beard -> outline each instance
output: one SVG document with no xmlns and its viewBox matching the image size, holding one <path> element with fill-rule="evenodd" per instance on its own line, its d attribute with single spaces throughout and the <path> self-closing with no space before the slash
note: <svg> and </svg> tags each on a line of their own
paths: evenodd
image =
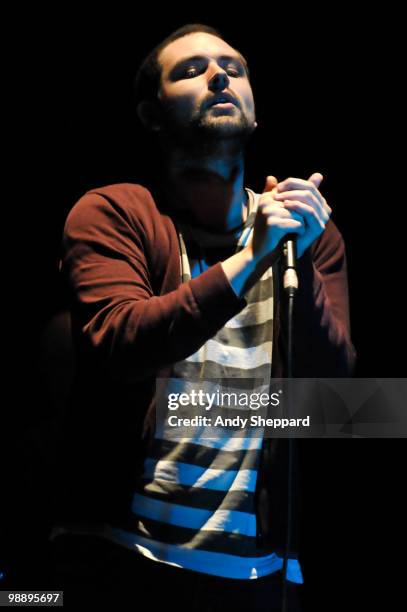
<svg viewBox="0 0 407 612">
<path fill-rule="evenodd" d="M 187 123 L 182 123 L 173 116 L 170 106 L 165 114 L 166 119 L 162 136 L 166 146 L 188 150 L 191 154 L 212 155 L 227 148 L 231 152 L 242 151 L 255 129 L 254 120 L 250 120 L 240 108 L 235 107 L 232 113 L 218 113 L 210 108 L 203 111 L 197 111 Z"/>
</svg>

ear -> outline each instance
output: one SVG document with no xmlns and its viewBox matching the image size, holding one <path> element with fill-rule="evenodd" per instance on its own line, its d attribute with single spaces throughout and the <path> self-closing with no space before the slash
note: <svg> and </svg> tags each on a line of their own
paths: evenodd
<svg viewBox="0 0 407 612">
<path fill-rule="evenodd" d="M 141 122 L 146 129 L 156 132 L 160 131 L 161 127 L 161 116 L 159 104 L 158 102 L 145 100 L 139 103 L 137 107 L 137 114 Z"/>
</svg>

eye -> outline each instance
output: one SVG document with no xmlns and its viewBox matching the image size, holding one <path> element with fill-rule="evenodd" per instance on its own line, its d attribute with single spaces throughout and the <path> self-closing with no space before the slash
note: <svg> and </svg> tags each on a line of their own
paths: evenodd
<svg viewBox="0 0 407 612">
<path fill-rule="evenodd" d="M 185 77 L 187 78 L 191 78 L 195 77 L 198 73 L 196 67 L 192 66 L 185 71 Z"/>
<path fill-rule="evenodd" d="M 240 73 L 239 72 L 235 67 L 231 66 L 230 66 L 226 68 L 226 71 L 228 75 L 234 77 L 238 77 Z"/>
</svg>

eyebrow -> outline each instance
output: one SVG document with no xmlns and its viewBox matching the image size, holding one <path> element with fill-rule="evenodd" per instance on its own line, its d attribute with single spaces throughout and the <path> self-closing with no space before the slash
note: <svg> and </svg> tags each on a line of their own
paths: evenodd
<svg viewBox="0 0 407 612">
<path fill-rule="evenodd" d="M 173 78 L 182 67 L 186 64 L 192 62 L 200 62 L 208 60 L 208 56 L 196 55 L 192 56 L 185 57 L 179 60 L 178 61 L 169 72 L 169 78 Z M 222 55 L 215 58 L 217 62 L 235 62 L 242 66 L 247 74 L 248 72 L 246 63 L 241 55 Z"/>
</svg>

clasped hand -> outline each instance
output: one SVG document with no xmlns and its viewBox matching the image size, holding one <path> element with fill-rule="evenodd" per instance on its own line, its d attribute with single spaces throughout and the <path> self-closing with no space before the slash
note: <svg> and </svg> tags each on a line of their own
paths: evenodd
<svg viewBox="0 0 407 612">
<path fill-rule="evenodd" d="M 264 191 L 259 200 L 251 244 L 255 257 L 261 259 L 272 254 L 283 237 L 289 233 L 297 233 L 297 256 L 301 257 L 305 251 L 323 232 L 332 212 L 332 210 L 319 190 L 319 186 L 323 179 L 322 173 L 314 173 L 306 180 L 295 178 L 288 178 L 279 183 L 273 175 L 267 177 Z"/>
</svg>

